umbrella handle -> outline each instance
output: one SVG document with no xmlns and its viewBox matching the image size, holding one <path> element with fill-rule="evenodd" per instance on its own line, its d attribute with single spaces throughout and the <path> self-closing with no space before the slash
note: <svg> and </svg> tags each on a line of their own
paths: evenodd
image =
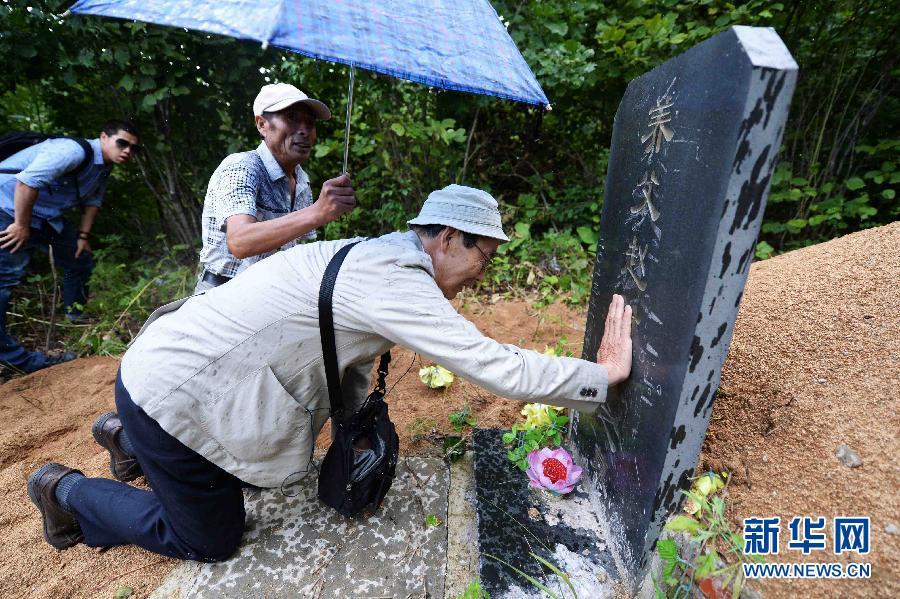
<svg viewBox="0 0 900 599">
<path fill-rule="evenodd" d="M 349 80 L 348 95 L 345 127 L 344 144 L 343 167 L 342 173 L 347 174 L 348 172 L 349 140 L 350 123 L 353 100 L 354 78 L 354 68 L 352 63 L 349 64 Z"/>
</svg>

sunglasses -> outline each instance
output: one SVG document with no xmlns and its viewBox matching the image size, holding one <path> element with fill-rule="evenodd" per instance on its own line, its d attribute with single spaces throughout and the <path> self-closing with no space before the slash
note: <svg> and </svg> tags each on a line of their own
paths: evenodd
<svg viewBox="0 0 900 599">
<path fill-rule="evenodd" d="M 136 143 L 131 143 L 124 139 L 120 138 L 116 138 L 115 143 L 118 148 L 122 150 L 128 149 L 130 146 L 132 154 L 137 154 L 140 152 L 141 148 L 140 144 Z"/>
</svg>

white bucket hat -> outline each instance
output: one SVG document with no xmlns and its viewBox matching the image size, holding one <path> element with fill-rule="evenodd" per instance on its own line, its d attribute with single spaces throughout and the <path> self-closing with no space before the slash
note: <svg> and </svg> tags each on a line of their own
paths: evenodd
<svg viewBox="0 0 900 599">
<path fill-rule="evenodd" d="M 436 224 L 448 226 L 472 234 L 505 241 L 510 240 L 503 231 L 497 202 L 489 193 L 474 188 L 452 184 L 444 188 L 431 192 L 423 205 L 418 216 L 406 223 L 410 225 L 429 225 Z"/>
<path fill-rule="evenodd" d="M 308 107 L 316 118 L 320 120 L 328 120 L 331 116 L 330 110 L 325 104 L 317 100 L 310 98 L 303 92 L 291 84 L 283 83 L 265 84 L 260 90 L 253 103 L 253 111 L 255 116 L 260 116 L 265 112 L 277 112 L 297 103 L 302 103 Z"/>
</svg>

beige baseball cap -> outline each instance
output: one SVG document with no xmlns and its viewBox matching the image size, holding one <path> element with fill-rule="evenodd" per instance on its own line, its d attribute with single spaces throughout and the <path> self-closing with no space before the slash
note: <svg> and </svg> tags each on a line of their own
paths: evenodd
<svg viewBox="0 0 900 599">
<path fill-rule="evenodd" d="M 317 100 L 310 98 L 303 92 L 291 84 L 283 83 L 265 84 L 260 90 L 253 103 L 253 111 L 255 116 L 260 116 L 265 112 L 277 112 L 297 103 L 302 103 L 308 107 L 316 118 L 320 120 L 327 120 L 331 118 L 330 110 L 325 104 Z"/>
</svg>

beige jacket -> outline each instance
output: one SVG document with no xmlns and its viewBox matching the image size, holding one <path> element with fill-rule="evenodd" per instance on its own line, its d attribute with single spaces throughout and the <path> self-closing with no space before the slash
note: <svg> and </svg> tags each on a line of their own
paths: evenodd
<svg viewBox="0 0 900 599">
<path fill-rule="evenodd" d="M 212 462 L 246 482 L 269 488 L 306 473 L 317 433 L 328 418 L 329 407 L 318 325 L 317 301 L 320 282 L 329 259 L 350 239 L 301 245 L 262 260 L 225 285 L 162 307 L 153 313 L 121 361 L 122 379 L 134 402 L 174 437 Z M 347 402 L 360 402 L 366 397 L 374 358 L 398 343 L 493 393 L 516 400 L 548 403 L 592 411 L 606 398 L 607 374 L 603 366 L 573 358 L 555 358 L 495 341 L 482 335 L 473 324 L 458 314 L 436 285 L 431 261 L 414 232 L 402 232 L 364 241 L 350 251 L 336 281 L 333 303 L 337 352 Z"/>
</svg>

